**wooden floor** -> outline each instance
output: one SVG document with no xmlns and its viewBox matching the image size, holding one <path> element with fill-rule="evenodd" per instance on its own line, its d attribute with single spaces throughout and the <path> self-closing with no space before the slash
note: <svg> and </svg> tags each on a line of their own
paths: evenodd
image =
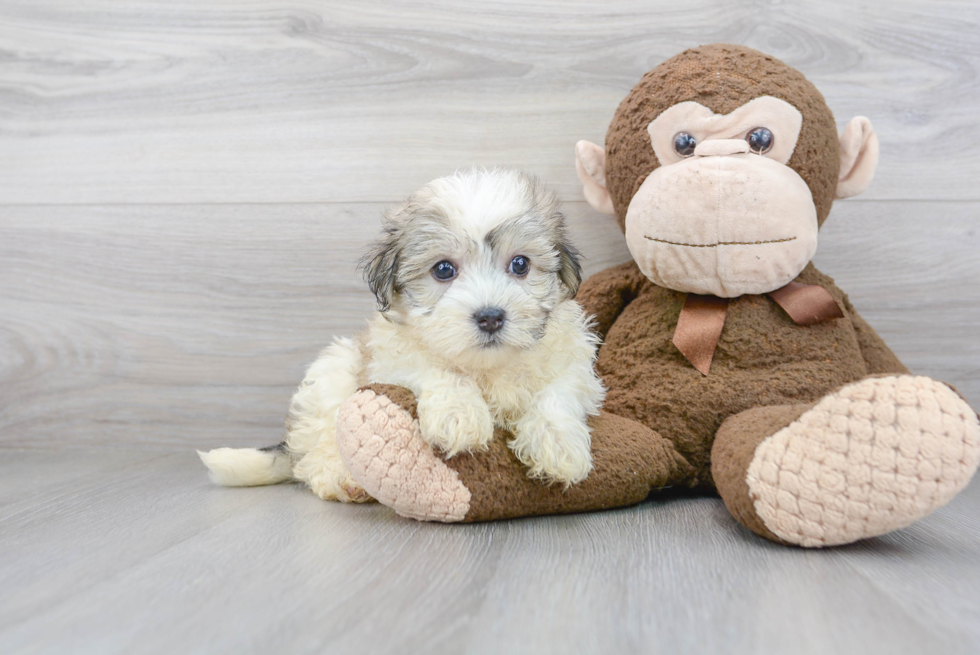
<svg viewBox="0 0 980 655">
<path fill-rule="evenodd" d="M 908 529 L 844 548 L 815 552 L 773 545 L 738 527 L 717 498 L 670 498 L 610 512 L 466 526 L 417 523 L 399 518 L 385 507 L 326 504 L 297 484 L 243 490 L 209 486 L 193 453 L 120 449 L 8 450 L 0 464 L 0 652 L 137 653 L 692 653 L 975 653 L 980 642 L 980 517 L 980 485 L 976 482 L 948 506 Z"/>
<path fill-rule="evenodd" d="M 590 274 L 630 258 L 616 224 L 583 203 L 571 153 L 578 138 L 600 142 L 617 103 L 645 71 L 688 46 L 725 40 L 762 49 L 799 68 L 821 89 L 841 125 L 854 115 L 869 115 L 881 138 L 882 164 L 867 194 L 836 205 L 824 227 L 817 259 L 912 370 L 951 382 L 980 408 L 980 3 L 967 0 L 789 3 L 712 0 L 329 2 L 313 0 L 0 0 L 0 652 L 300 652 L 905 653 L 980 652 L 980 481 L 935 515 L 895 534 L 837 550 L 810 552 L 773 546 L 739 529 L 716 498 L 669 498 L 616 512 L 455 527 L 411 523 L 382 508 L 326 504 L 296 485 L 234 491 L 209 486 L 193 448 L 275 443 L 290 395 L 307 365 L 332 336 L 357 331 L 373 302 L 353 267 L 386 205 L 461 165 L 525 166 L 559 191 Z"/>
</svg>

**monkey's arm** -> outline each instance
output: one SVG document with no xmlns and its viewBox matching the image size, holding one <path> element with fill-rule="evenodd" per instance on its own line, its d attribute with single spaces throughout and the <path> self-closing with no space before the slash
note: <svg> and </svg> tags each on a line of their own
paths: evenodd
<svg viewBox="0 0 980 655">
<path fill-rule="evenodd" d="M 909 371 L 875 331 L 858 313 L 845 294 L 844 304 L 853 324 L 858 342 L 869 374 L 908 374 Z"/>
<path fill-rule="evenodd" d="M 646 278 L 639 270 L 635 262 L 631 261 L 624 264 L 606 269 L 592 276 L 582 283 L 575 298 L 587 314 L 595 317 L 595 332 L 603 338 L 624 309 L 637 295 Z"/>
</svg>

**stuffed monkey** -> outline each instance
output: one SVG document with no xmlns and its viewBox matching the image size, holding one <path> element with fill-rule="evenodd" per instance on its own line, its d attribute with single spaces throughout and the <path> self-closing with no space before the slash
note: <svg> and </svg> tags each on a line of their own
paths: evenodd
<svg viewBox="0 0 980 655">
<path fill-rule="evenodd" d="M 500 429 L 489 450 L 443 459 L 420 439 L 413 395 L 403 388 L 376 385 L 360 390 L 341 408 L 337 440 L 352 475 L 372 496 L 407 517 L 450 522 L 479 521 L 538 514 L 584 511 L 635 504 L 665 486 L 716 490 L 736 520 L 755 533 L 776 542 L 815 547 L 849 543 L 904 527 L 942 506 L 967 485 L 980 460 L 980 428 L 976 414 L 951 386 L 909 373 L 833 282 L 810 263 L 833 200 L 859 194 L 869 185 L 877 163 L 878 141 L 868 119 L 855 117 L 838 137 L 835 121 L 821 94 L 800 72 L 769 56 L 740 46 L 712 45 L 686 50 L 647 73 L 621 103 L 608 130 L 605 148 L 584 141 L 576 144 L 577 167 L 587 201 L 599 211 L 615 215 L 634 260 L 599 273 L 581 285 L 577 299 L 592 316 L 603 339 L 595 366 L 609 390 L 603 413 L 591 422 L 594 469 L 586 481 L 568 488 L 533 481 L 506 445 L 509 435 Z"/>
</svg>

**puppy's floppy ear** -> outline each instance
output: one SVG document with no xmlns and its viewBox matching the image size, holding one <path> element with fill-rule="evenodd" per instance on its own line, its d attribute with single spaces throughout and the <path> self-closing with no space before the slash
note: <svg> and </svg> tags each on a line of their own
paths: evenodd
<svg viewBox="0 0 980 655">
<path fill-rule="evenodd" d="M 559 267 L 557 273 L 560 280 L 568 290 L 568 298 L 574 298 L 582 281 L 581 254 L 571 243 L 568 237 L 565 217 L 560 208 L 560 200 L 555 193 L 542 187 L 536 177 L 522 173 L 527 181 L 530 191 L 530 196 L 539 216 L 545 217 L 545 223 L 551 227 L 554 246 L 559 255 Z"/>
<path fill-rule="evenodd" d="M 560 267 L 558 273 L 559 278 L 569 291 L 569 298 L 574 298 L 582 281 L 581 254 L 568 240 L 564 230 L 562 230 L 556 244 L 560 259 Z"/>
<path fill-rule="evenodd" d="M 398 264 L 398 250 L 397 245 L 401 231 L 398 226 L 394 224 L 386 218 L 382 236 L 370 246 L 369 251 L 360 259 L 359 267 L 363 270 L 364 278 L 375 297 L 380 311 L 384 312 L 389 309 L 395 292 L 395 287 Z"/>
</svg>

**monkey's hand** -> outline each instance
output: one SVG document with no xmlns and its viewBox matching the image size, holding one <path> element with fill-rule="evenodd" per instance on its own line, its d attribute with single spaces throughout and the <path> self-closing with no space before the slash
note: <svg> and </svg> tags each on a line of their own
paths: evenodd
<svg viewBox="0 0 980 655">
<path fill-rule="evenodd" d="M 428 443 L 450 457 L 462 452 L 486 449 L 492 438 L 494 429 L 492 416 L 488 406 L 476 388 L 469 388 L 465 385 L 446 386 L 440 385 L 425 389 L 419 396 L 417 410 L 422 438 Z"/>
<path fill-rule="evenodd" d="M 566 487 L 584 480 L 592 470 L 591 435 L 584 418 L 546 403 L 543 408 L 537 407 L 531 409 L 513 425 L 514 437 L 509 446 L 521 462 L 529 468 L 528 476 L 550 482 L 560 482 Z"/>
</svg>

